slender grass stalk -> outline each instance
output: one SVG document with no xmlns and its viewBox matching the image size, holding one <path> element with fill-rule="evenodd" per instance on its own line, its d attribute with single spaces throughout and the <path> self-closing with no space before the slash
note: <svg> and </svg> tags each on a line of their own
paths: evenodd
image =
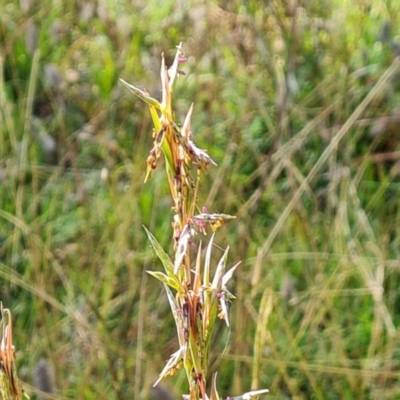
<svg viewBox="0 0 400 400">
<path fill-rule="evenodd" d="M 180 43 L 173 64 L 168 70 L 163 54 L 161 62 L 162 101 L 158 102 L 146 92 L 122 80 L 123 84 L 132 92 L 148 104 L 154 125 L 153 134 L 154 144 L 147 159 L 147 170 L 145 181 L 149 179 L 161 156 L 165 157 L 166 174 L 173 202 L 172 239 L 175 253 L 172 260 L 152 234 L 145 228 L 149 241 L 164 267 L 164 271 L 148 271 L 148 273 L 162 282 L 175 320 L 179 344 L 179 348 L 170 358 L 155 384 L 168 375 L 173 375 L 179 368 L 184 368 L 189 385 L 189 395 L 183 395 L 183 399 L 196 400 L 220 400 L 216 383 L 217 373 L 213 375 L 209 397 L 206 392 L 210 349 L 214 330 L 217 318 L 223 319 L 229 327 L 228 302 L 235 297 L 225 287 L 240 263 L 236 263 L 227 271 L 227 263 L 229 247 L 225 250 L 216 267 L 212 266 L 212 253 L 215 233 L 222 224 L 237 217 L 225 214 L 211 214 L 205 209 L 200 211 L 197 204 L 200 176 L 206 172 L 209 165 L 216 165 L 205 150 L 199 149 L 193 142 L 191 123 L 194 108 L 192 103 L 181 128 L 174 119 L 172 104 L 173 86 L 179 74 L 179 64 L 186 61 Z M 198 232 L 205 233 L 209 227 L 213 232 L 203 258 L 201 241 L 195 259 L 191 261 L 191 247 Z M 247 393 L 231 399 L 251 399 L 269 391 L 261 390 Z"/>
</svg>

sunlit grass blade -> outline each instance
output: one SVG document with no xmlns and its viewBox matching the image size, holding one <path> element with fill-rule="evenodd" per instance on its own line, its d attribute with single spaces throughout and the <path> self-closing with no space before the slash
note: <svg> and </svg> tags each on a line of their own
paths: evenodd
<svg viewBox="0 0 400 400">
<path fill-rule="evenodd" d="M 180 348 L 179 350 L 172 354 L 166 365 L 160 374 L 159 377 L 153 386 L 155 386 L 165 377 L 170 375 L 174 375 L 182 366 L 183 354 L 184 349 Z"/>
<path fill-rule="evenodd" d="M 229 280 L 231 279 L 234 273 L 237 268 L 241 263 L 240 261 L 237 263 L 225 273 L 222 279 L 222 287 L 224 288 Z"/>
<path fill-rule="evenodd" d="M 259 395 L 269 393 L 269 391 L 268 389 L 265 389 L 261 390 L 256 390 L 248 392 L 240 396 L 232 397 L 228 399 L 232 400 L 253 400 L 251 399 L 257 400 Z"/>
<path fill-rule="evenodd" d="M 183 322 L 182 310 L 177 306 L 175 297 L 168 286 L 168 285 L 164 284 L 164 286 L 167 296 L 168 301 L 175 321 L 177 332 L 180 347 L 182 347 L 186 346 L 185 338 L 183 330 Z"/>
<path fill-rule="evenodd" d="M 182 263 L 187 253 L 188 245 L 189 245 L 189 241 L 193 234 L 193 231 L 189 224 L 187 224 L 182 231 L 179 238 L 175 259 L 174 268 L 175 275 L 182 264 Z"/>
<path fill-rule="evenodd" d="M 177 51 L 174 60 L 173 64 L 168 71 L 169 78 L 168 87 L 171 92 L 172 92 L 174 82 L 176 77 L 178 73 L 179 58 L 181 57 L 182 53 L 182 43 L 180 43 L 177 47 Z"/>
<path fill-rule="evenodd" d="M 162 123 L 156 109 L 157 108 L 152 105 L 149 105 L 149 108 L 153 123 L 155 131 L 155 134 L 161 130 Z"/>
<path fill-rule="evenodd" d="M 201 258 L 202 246 L 202 242 L 200 242 L 197 255 L 195 272 L 193 284 L 193 290 L 195 294 L 199 294 L 201 283 Z"/>
<path fill-rule="evenodd" d="M 210 400 L 220 400 L 220 398 L 217 391 L 217 387 L 216 383 L 217 377 L 217 373 L 215 372 L 212 377 L 211 391 L 210 396 Z"/>
<path fill-rule="evenodd" d="M 168 277 L 174 278 L 175 277 L 173 264 L 171 260 L 160 244 L 159 244 L 157 240 L 145 226 L 143 226 L 145 230 L 151 244 L 156 254 L 162 263 L 164 267 L 166 274 L 167 272 Z"/>
<path fill-rule="evenodd" d="M 191 120 L 193 112 L 194 107 L 194 103 L 192 103 L 188 111 L 181 129 L 181 133 L 184 139 L 186 139 L 190 138 L 191 130 Z"/>
<path fill-rule="evenodd" d="M 221 289 L 222 285 L 222 281 L 224 274 L 229 250 L 229 246 L 228 246 L 225 251 L 218 264 L 211 287 L 216 290 L 218 291 Z"/>
<path fill-rule="evenodd" d="M 150 96 L 147 92 L 140 89 L 128 83 L 124 80 L 120 78 L 121 83 L 123 83 L 125 87 L 126 87 L 133 93 L 142 100 L 144 101 L 151 106 L 156 107 L 154 108 L 160 109 L 162 108 L 160 103 L 155 99 Z"/>
<path fill-rule="evenodd" d="M 206 253 L 204 266 L 203 279 L 203 283 L 204 287 L 208 287 L 210 283 L 210 273 L 211 255 L 213 243 L 215 235 L 215 233 L 213 233 L 208 244 Z"/>
<path fill-rule="evenodd" d="M 164 273 L 157 271 L 145 271 L 149 274 L 167 285 L 177 290 L 180 288 L 179 283 L 177 279 L 166 275 Z"/>
</svg>

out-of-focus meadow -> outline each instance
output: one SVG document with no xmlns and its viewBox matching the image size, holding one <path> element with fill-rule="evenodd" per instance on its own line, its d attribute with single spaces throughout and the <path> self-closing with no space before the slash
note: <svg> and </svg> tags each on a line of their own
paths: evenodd
<svg viewBox="0 0 400 400">
<path fill-rule="evenodd" d="M 178 117 L 185 115 L 191 102 L 195 103 L 193 126 L 195 140 L 218 164 L 204 180 L 199 201 L 211 211 L 238 215 L 238 219 L 221 227 L 216 242 L 231 247 L 230 262 L 243 261 L 229 289 L 238 296 L 231 306 L 231 330 L 221 327 L 212 356 L 222 396 L 240 394 L 254 387 L 271 389 L 270 399 L 399 399 L 400 391 L 400 68 L 396 74 L 391 66 L 400 52 L 400 2 L 359 0 L 211 1 L 100 0 L 94 1 L 25 0 L 1 1 L 0 21 L 1 76 L 0 91 L 0 301 L 12 311 L 18 371 L 32 399 L 38 398 L 32 385 L 47 390 L 40 378 L 50 368 L 54 377 L 56 399 L 151 399 L 151 386 L 176 346 L 175 327 L 162 286 L 144 270 L 161 268 L 148 243 L 142 225 L 147 226 L 167 249 L 171 234 L 171 204 L 162 164 L 145 185 L 146 157 L 152 145 L 151 119 L 146 106 L 118 82 L 119 77 L 160 96 L 160 52 L 164 51 L 169 64 L 181 40 L 188 59 L 175 90 L 175 107 Z M 164 382 L 174 399 L 187 392 L 181 372 Z"/>
</svg>

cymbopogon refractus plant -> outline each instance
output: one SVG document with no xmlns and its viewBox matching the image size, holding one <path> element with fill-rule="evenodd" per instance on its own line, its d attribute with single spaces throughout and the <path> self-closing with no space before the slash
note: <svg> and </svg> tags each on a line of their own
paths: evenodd
<svg viewBox="0 0 400 400">
<path fill-rule="evenodd" d="M 209 358 L 213 333 L 218 318 L 223 319 L 229 328 L 228 302 L 235 297 L 228 291 L 226 286 L 239 263 L 227 269 L 228 246 L 216 266 L 212 265 L 212 253 L 215 233 L 220 226 L 227 221 L 235 219 L 235 217 L 227 214 L 210 213 L 204 208 L 199 210 L 197 199 L 201 174 L 205 174 L 209 165 L 216 165 L 205 150 L 200 149 L 194 144 L 191 123 L 193 111 L 193 103 L 190 107 L 182 126 L 176 122 L 172 104 L 173 87 L 177 77 L 183 73 L 178 69 L 180 64 L 186 60 L 180 43 L 172 66 L 168 69 L 165 64 L 164 54 L 161 55 L 161 69 L 162 99 L 161 103 L 146 92 L 120 79 L 126 87 L 148 105 L 154 126 L 153 133 L 154 144 L 147 159 L 147 170 L 145 182 L 149 179 L 161 156 L 165 159 L 166 174 L 173 202 L 172 237 L 175 255 L 172 260 L 149 230 L 145 228 L 148 238 L 164 269 L 163 271 L 148 271 L 148 273 L 162 282 L 175 320 L 179 344 L 179 348 L 170 358 L 155 384 L 168 375 L 173 375 L 180 367 L 185 370 L 189 386 L 189 395 L 183 395 L 183 399 L 194 400 L 219 400 L 216 383 L 217 373 L 213 373 L 209 397 L 206 392 L 206 378 L 208 374 Z M 208 228 L 213 232 L 206 249 L 204 259 L 200 240 L 193 262 L 190 258 L 195 238 L 199 231 L 205 235 Z M 239 396 L 226 398 L 235 400 L 255 398 L 269 390 L 254 390 Z"/>
<path fill-rule="evenodd" d="M 18 378 L 17 373 L 15 359 L 15 349 L 13 343 L 12 316 L 9 309 L 4 309 L 0 301 L 0 379 L 0 396 L 2 400 L 21 400 L 25 398 L 29 399 L 29 396 L 23 391 L 22 386 Z"/>
</svg>

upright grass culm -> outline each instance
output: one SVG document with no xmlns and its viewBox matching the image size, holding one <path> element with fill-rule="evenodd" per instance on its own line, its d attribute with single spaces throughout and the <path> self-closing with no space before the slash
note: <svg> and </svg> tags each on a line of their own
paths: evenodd
<svg viewBox="0 0 400 400">
<path fill-rule="evenodd" d="M 215 233 L 222 224 L 237 217 L 224 214 L 211 214 L 205 209 L 200 210 L 197 204 L 200 176 L 206 172 L 209 165 L 216 165 L 205 150 L 200 149 L 194 144 L 191 130 L 192 104 L 181 127 L 175 122 L 172 104 L 173 84 L 180 73 L 178 65 L 186 60 L 180 43 L 172 66 L 167 69 L 163 53 L 161 60 L 162 103 L 158 102 L 145 91 L 121 80 L 128 89 L 148 104 L 154 126 L 153 132 L 154 144 L 147 159 L 147 170 L 145 182 L 151 177 L 152 171 L 156 169 L 159 158 L 164 155 L 167 178 L 173 201 L 172 237 L 174 253 L 173 261 L 151 233 L 145 228 L 149 240 L 165 271 L 147 271 L 163 283 L 176 324 L 179 348 L 170 358 L 160 375 L 155 385 L 165 377 L 174 374 L 179 368 L 184 368 L 189 386 L 189 395 L 183 395 L 183 399 L 196 400 L 219 400 L 216 383 L 217 373 L 213 373 L 209 398 L 206 392 L 206 379 L 208 375 L 209 357 L 213 332 L 217 318 L 223 319 L 229 328 L 228 302 L 235 297 L 225 288 L 239 263 L 227 270 L 228 246 L 216 266 L 212 268 L 212 253 Z M 207 246 L 203 260 L 201 240 L 198 245 L 195 260 L 191 262 L 191 254 L 194 243 L 194 239 L 198 232 L 205 234 L 209 226 L 213 233 Z M 237 397 L 229 397 L 226 399 L 251 399 L 269 391 L 265 389 L 249 392 Z"/>
</svg>

